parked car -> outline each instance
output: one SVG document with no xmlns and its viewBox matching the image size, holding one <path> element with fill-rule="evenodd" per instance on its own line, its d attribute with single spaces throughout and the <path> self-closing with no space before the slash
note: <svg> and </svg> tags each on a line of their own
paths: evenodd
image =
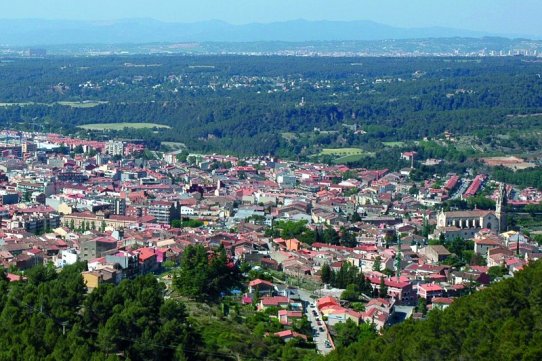
<svg viewBox="0 0 542 361">
<path fill-rule="evenodd" d="M 319 331 L 321 332 L 325 332 L 324 328 L 323 327 L 319 327 Z"/>
</svg>

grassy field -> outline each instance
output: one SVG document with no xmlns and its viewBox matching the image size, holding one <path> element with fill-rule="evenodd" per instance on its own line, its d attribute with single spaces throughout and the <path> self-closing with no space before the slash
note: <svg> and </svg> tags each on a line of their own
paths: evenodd
<svg viewBox="0 0 542 361">
<path fill-rule="evenodd" d="M 168 148 L 168 149 L 173 151 L 175 150 L 186 149 L 186 145 L 184 143 L 176 142 L 161 142 L 161 145 Z"/>
<path fill-rule="evenodd" d="M 171 127 L 164 125 L 152 123 L 130 123 L 126 122 L 124 123 L 106 123 L 88 124 L 79 126 L 79 128 L 90 130 L 121 130 L 125 128 L 141 129 L 164 128 L 169 129 Z"/>
<path fill-rule="evenodd" d="M 91 108 L 97 106 L 101 104 L 105 104 L 108 102 L 104 101 L 88 101 L 78 102 L 62 101 L 58 101 L 57 104 L 74 108 Z"/>
<path fill-rule="evenodd" d="M 401 147 L 405 145 L 405 143 L 399 141 L 393 142 L 389 141 L 391 142 L 381 142 L 387 147 Z"/>
<path fill-rule="evenodd" d="M 354 162 L 366 157 L 370 157 L 374 156 L 374 153 L 368 152 L 358 148 L 324 148 L 317 156 L 332 156 L 337 157 L 332 161 L 337 164 L 344 164 L 350 162 Z"/>
<path fill-rule="evenodd" d="M 284 132 L 282 133 L 281 134 L 281 135 L 284 139 L 289 140 L 295 139 L 298 136 L 295 133 L 291 132 Z"/>
<path fill-rule="evenodd" d="M 368 152 L 364 152 L 364 153 L 353 155 L 349 155 L 338 158 L 334 160 L 334 163 L 341 164 L 345 164 L 349 162 L 354 162 L 367 157 L 373 157 L 375 153 Z"/>
<path fill-rule="evenodd" d="M 364 153 L 362 149 L 356 148 L 324 148 L 320 153 L 320 155 L 326 155 L 345 156 L 360 155 Z"/>
<path fill-rule="evenodd" d="M 28 102 L 24 102 L 22 103 L 0 103 L 0 107 L 20 106 L 25 106 L 37 104 L 43 104 L 41 103 Z"/>
<path fill-rule="evenodd" d="M 55 103 L 39 103 L 31 102 L 9 103 L 0 103 L 0 107 L 18 106 L 41 105 L 52 106 L 56 104 L 64 106 L 68 106 L 74 108 L 91 108 L 108 102 L 104 101 L 60 101 Z"/>
</svg>

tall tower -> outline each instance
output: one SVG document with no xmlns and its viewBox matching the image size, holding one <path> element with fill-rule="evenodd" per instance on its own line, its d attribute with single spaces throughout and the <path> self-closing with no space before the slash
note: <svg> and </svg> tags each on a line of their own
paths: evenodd
<svg viewBox="0 0 542 361">
<path fill-rule="evenodd" d="M 396 276 L 398 280 L 400 278 L 401 270 L 401 263 L 402 259 L 401 248 L 402 245 L 401 236 L 400 234 L 397 235 L 398 251 L 396 255 Z"/>
<path fill-rule="evenodd" d="M 504 183 L 500 183 L 498 196 L 496 202 L 496 209 L 495 214 L 499 222 L 499 233 L 506 231 L 506 216 L 505 212 L 503 208 L 506 204 L 506 189 Z"/>
</svg>

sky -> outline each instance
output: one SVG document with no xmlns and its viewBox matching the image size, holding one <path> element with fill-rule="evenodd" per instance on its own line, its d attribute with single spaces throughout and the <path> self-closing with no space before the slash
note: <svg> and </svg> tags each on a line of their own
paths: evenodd
<svg viewBox="0 0 542 361">
<path fill-rule="evenodd" d="M 0 18 L 8 19 L 29 18 L 75 20 L 111 20 L 131 18 L 150 18 L 171 22 L 193 22 L 218 19 L 235 24 L 258 22 L 264 23 L 297 19 L 318 20 L 368 20 L 399 27 L 417 27 L 438 26 L 480 31 L 498 34 L 542 35 L 542 27 L 540 20 L 542 13 L 542 0 L 189 0 L 0 0 Z"/>
</svg>

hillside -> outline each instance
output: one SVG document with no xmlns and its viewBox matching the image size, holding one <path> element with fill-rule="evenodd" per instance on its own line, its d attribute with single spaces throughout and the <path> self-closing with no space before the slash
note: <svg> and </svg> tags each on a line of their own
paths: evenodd
<svg viewBox="0 0 542 361">
<path fill-rule="evenodd" d="M 542 360 L 542 262 L 536 262 L 517 274 L 514 278 L 493 285 L 485 290 L 460 299 L 445 311 L 431 311 L 426 321 L 409 321 L 387 330 L 381 338 L 358 341 L 345 349 L 340 349 L 330 355 L 327 359 L 333 361 L 366 360 Z"/>
</svg>

